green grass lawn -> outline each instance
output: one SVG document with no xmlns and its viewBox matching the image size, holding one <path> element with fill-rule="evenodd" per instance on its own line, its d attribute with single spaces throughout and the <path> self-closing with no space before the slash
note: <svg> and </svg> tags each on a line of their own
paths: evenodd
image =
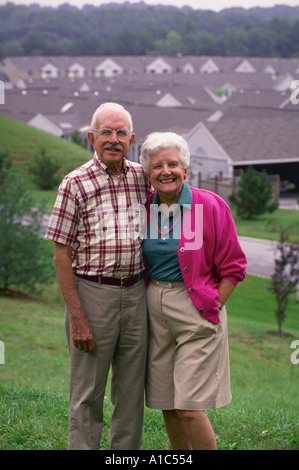
<svg viewBox="0 0 299 470">
<path fill-rule="evenodd" d="M 56 137 L 48 133 L 26 124 L 20 121 L 13 120 L 0 115 L 0 145 L 1 151 L 8 151 L 13 162 L 25 168 L 32 161 L 36 154 L 40 152 L 40 149 L 45 148 L 47 156 L 59 161 L 62 166 L 62 172 L 69 171 L 90 158 L 90 152 L 64 139 Z"/>
<path fill-rule="evenodd" d="M 7 151 L 15 167 L 19 169 L 23 174 L 30 175 L 29 166 L 33 163 L 36 156 L 40 154 L 42 149 L 45 149 L 46 156 L 59 163 L 60 168 L 57 173 L 60 180 L 69 172 L 92 158 L 92 153 L 79 146 L 64 139 L 56 137 L 48 133 L 28 125 L 22 122 L 13 120 L 0 115 L 0 146 L 1 152 Z M 50 195 L 51 201 L 51 207 L 53 206 L 52 202 L 57 190 L 52 193 L 36 191 L 37 199 Z"/>
<path fill-rule="evenodd" d="M 236 216 L 236 212 L 233 208 L 232 213 L 237 227 L 238 235 L 279 241 L 279 232 L 272 229 L 273 225 L 282 226 L 288 229 L 289 239 L 290 242 L 299 242 L 299 210 L 293 209 L 279 209 L 271 213 L 267 213 L 259 216 L 253 220 L 243 220 Z"/>
<path fill-rule="evenodd" d="M 273 297 L 267 289 L 270 281 L 249 276 L 238 287 L 230 299 L 228 305 L 230 340 L 231 375 L 233 400 L 229 406 L 208 413 L 216 434 L 219 450 L 238 449 L 242 450 L 263 449 L 268 450 L 298 449 L 299 419 L 298 398 L 299 376 L 299 365 L 292 364 L 290 358 L 292 351 L 290 347 L 292 341 L 299 338 L 298 305 L 292 296 L 283 330 L 294 337 L 280 337 L 266 332 L 277 328 L 274 313 L 275 305 Z M 40 297 L 21 299 L 0 297 L 0 338 L 5 344 L 5 364 L 0 365 L 0 450 L 21 449 L 65 449 L 67 444 L 69 360 L 64 331 L 64 308 L 57 284 L 47 287 Z M 145 409 L 143 449 L 151 450 L 170 449 L 160 411 Z M 112 410 L 108 384 L 105 402 L 105 422 L 102 445 L 104 449 L 109 449 L 109 424 Z"/>
</svg>

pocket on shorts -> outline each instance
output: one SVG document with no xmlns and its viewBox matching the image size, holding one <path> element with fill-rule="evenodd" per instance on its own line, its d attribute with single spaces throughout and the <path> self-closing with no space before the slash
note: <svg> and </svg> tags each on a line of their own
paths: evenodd
<svg viewBox="0 0 299 470">
<path fill-rule="evenodd" d="M 196 304 L 198 310 L 198 314 L 210 323 L 215 324 L 219 324 L 219 311 L 218 302 L 219 294 L 218 289 L 211 287 L 207 285 L 203 285 L 196 294 L 196 298 L 194 303 Z"/>
<path fill-rule="evenodd" d="M 197 338 L 211 336 L 217 334 L 219 326 L 219 324 L 215 324 L 211 322 L 206 319 L 201 315 L 198 315 L 198 322 L 197 326 L 194 330 L 194 332 Z"/>
<path fill-rule="evenodd" d="M 196 309 L 191 300 L 190 301 L 190 309 L 192 309 L 192 321 L 190 325 L 190 329 L 191 329 L 196 338 L 205 337 L 207 337 L 213 335 L 217 333 L 219 328 L 219 323 L 213 323 L 205 318 L 204 317 L 200 312 Z"/>
</svg>

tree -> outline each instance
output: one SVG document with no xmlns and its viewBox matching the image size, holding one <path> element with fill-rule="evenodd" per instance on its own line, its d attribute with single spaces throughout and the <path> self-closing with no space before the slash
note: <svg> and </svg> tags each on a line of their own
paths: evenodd
<svg viewBox="0 0 299 470">
<path fill-rule="evenodd" d="M 12 289 L 23 287 L 30 291 L 35 291 L 37 283 L 46 282 L 54 276 L 54 272 L 52 260 L 47 249 L 46 242 L 41 237 L 42 220 L 43 212 L 34 208 L 33 200 L 26 180 L 24 176 L 13 168 L 8 153 L 2 151 L 0 154 L 0 218 L 1 222 L 0 241 L 0 290 L 5 291 Z"/>
<path fill-rule="evenodd" d="M 269 28 L 272 33 L 275 44 L 276 55 L 283 57 L 290 57 L 294 49 L 294 46 L 291 35 L 291 30 L 289 22 L 287 20 L 279 18 L 275 18 L 269 22 Z"/>
<path fill-rule="evenodd" d="M 299 20 L 296 20 L 293 24 L 291 28 L 290 37 L 291 35 L 291 42 L 293 50 L 292 53 L 292 57 L 299 57 Z"/>
<path fill-rule="evenodd" d="M 3 47 L 3 52 L 5 57 L 7 56 L 11 57 L 12 56 L 22 56 L 24 52 L 23 49 L 21 41 L 17 40 L 18 39 L 14 39 L 10 41 L 8 41 L 6 42 Z"/>
<path fill-rule="evenodd" d="M 261 172 L 257 172 L 254 168 L 250 167 L 240 176 L 238 191 L 233 193 L 229 198 L 232 203 L 236 206 L 237 211 L 237 215 L 244 219 L 251 219 L 266 212 L 272 212 L 277 208 L 277 204 L 271 203 L 272 195 L 272 184 L 265 171 Z"/>
<path fill-rule="evenodd" d="M 99 55 L 103 54 L 104 48 L 104 43 L 96 33 L 93 32 L 82 38 L 77 42 L 76 53 L 82 55 Z"/>
<path fill-rule="evenodd" d="M 275 269 L 271 279 L 271 283 L 269 290 L 274 293 L 277 307 L 275 313 L 278 326 L 278 331 L 281 336 L 282 334 L 282 324 L 286 317 L 286 312 L 290 295 L 296 291 L 296 286 L 299 281 L 299 243 L 288 243 L 287 229 L 280 227 L 280 240 L 277 246 L 277 248 L 279 255 L 275 260 Z"/>
<path fill-rule="evenodd" d="M 275 41 L 273 33 L 268 29 L 263 26 L 256 26 L 252 27 L 248 33 L 248 40 L 250 51 L 250 55 L 253 57 L 270 57 L 274 56 L 277 52 L 275 48 Z"/>
<path fill-rule="evenodd" d="M 205 31 L 201 31 L 197 30 L 196 32 L 191 32 L 183 37 L 183 43 L 182 50 L 185 55 L 215 55 L 219 50 L 219 45 L 217 39 L 211 34 Z"/>
<path fill-rule="evenodd" d="M 86 148 L 86 146 L 82 140 L 80 133 L 78 130 L 75 130 L 71 135 L 71 139 L 73 143 L 83 148 Z"/>
<path fill-rule="evenodd" d="M 177 33 L 173 31 L 170 31 L 164 40 L 157 40 L 155 43 L 155 48 L 153 52 L 157 55 L 175 56 L 180 53 L 181 53 L 183 45 L 181 36 Z"/>
<path fill-rule="evenodd" d="M 225 32 L 225 56 L 248 56 L 249 54 L 248 35 L 247 31 L 235 27 L 227 28 Z"/>
<path fill-rule="evenodd" d="M 22 43 L 24 52 L 27 55 L 35 56 L 46 55 L 49 44 L 42 33 L 38 32 L 29 32 L 26 36 Z"/>
<path fill-rule="evenodd" d="M 34 182 L 41 189 L 46 190 L 53 189 L 58 183 L 60 179 L 56 173 L 60 166 L 59 164 L 46 155 L 46 149 L 42 148 L 39 155 L 36 155 L 34 162 L 30 167 L 30 170 L 32 174 L 32 178 Z"/>
<path fill-rule="evenodd" d="M 66 3 L 56 8 L 41 7 L 35 3 L 29 6 L 13 4 L 9 2 L 0 7 L 0 57 L 20 54 L 35 55 L 151 55 L 156 51 L 163 51 L 163 44 L 160 40 L 165 39 L 168 33 L 172 33 L 165 45 L 165 51 L 169 50 L 172 56 L 174 50 L 178 50 L 184 54 L 198 54 L 236 56 L 248 56 L 252 54 L 262 56 L 294 57 L 299 55 L 298 42 L 298 8 L 281 7 L 270 9 L 249 10 L 239 9 L 224 10 L 218 13 L 208 10 L 174 7 L 150 6 L 143 2 L 132 5 L 128 2 L 121 4 L 111 3 L 107 5 L 95 6 L 86 4 L 81 10 Z M 202 36 L 204 32 L 211 36 Z M 161 38 L 159 31 L 164 31 Z M 181 36 L 182 46 L 179 44 Z M 183 45 L 186 52 L 182 52 Z"/>
</svg>

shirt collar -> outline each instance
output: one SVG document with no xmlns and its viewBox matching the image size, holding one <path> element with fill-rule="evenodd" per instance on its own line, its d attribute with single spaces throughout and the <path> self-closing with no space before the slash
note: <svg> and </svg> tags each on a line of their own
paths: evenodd
<svg viewBox="0 0 299 470">
<path fill-rule="evenodd" d="M 98 157 L 97 152 L 95 152 L 93 158 L 94 163 L 99 167 L 102 173 L 111 174 L 111 171 L 110 171 L 108 166 Z M 125 158 L 124 157 L 123 166 L 123 171 L 126 175 L 128 171 L 129 171 L 130 167 L 127 159 Z"/>
<path fill-rule="evenodd" d="M 177 204 L 181 206 L 189 204 L 191 207 L 192 203 L 192 193 L 190 188 L 188 184 L 184 183 L 183 184 L 183 185 Z M 155 204 L 159 205 L 160 203 L 158 192 L 156 192 L 153 196 L 151 203 L 151 204 Z"/>
</svg>

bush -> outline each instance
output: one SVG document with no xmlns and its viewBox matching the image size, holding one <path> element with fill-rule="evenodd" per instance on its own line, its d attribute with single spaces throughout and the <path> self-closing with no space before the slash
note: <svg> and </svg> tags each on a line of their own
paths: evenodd
<svg viewBox="0 0 299 470">
<path fill-rule="evenodd" d="M 49 253 L 46 242 L 41 237 L 43 214 L 43 210 L 35 208 L 29 187 L 23 175 L 15 170 L 12 166 L 7 153 L 0 153 L 0 218 L 2 226 L 0 233 L 0 290 L 8 290 L 17 287 L 26 287 L 27 290 L 34 291 L 37 283 L 41 283 L 46 282 L 54 276 L 54 270 L 52 261 L 52 257 Z"/>
<path fill-rule="evenodd" d="M 229 199 L 236 207 L 237 215 L 244 219 L 251 219 L 266 212 L 271 212 L 277 209 L 278 205 L 274 203 L 271 203 L 272 195 L 272 184 L 265 171 L 259 173 L 250 166 L 242 175 L 239 181 L 239 187 L 238 191 L 232 194 Z"/>
<path fill-rule="evenodd" d="M 277 246 L 277 248 L 279 255 L 275 260 L 275 269 L 271 279 L 271 283 L 269 290 L 274 294 L 277 307 L 275 313 L 280 334 L 282 334 L 282 324 L 286 317 L 286 312 L 289 301 L 290 295 L 296 291 L 296 287 L 299 280 L 299 243 L 295 242 L 293 243 L 289 243 L 288 238 L 287 229 L 279 226 L 280 234 L 280 240 Z"/>
<path fill-rule="evenodd" d="M 29 167 L 30 171 L 32 174 L 32 179 L 39 189 L 45 190 L 49 190 L 55 188 L 59 182 L 61 178 L 57 175 L 57 171 L 60 167 L 59 163 L 56 162 L 46 155 L 46 150 L 41 148 L 40 154 L 35 157 L 34 164 Z"/>
</svg>

